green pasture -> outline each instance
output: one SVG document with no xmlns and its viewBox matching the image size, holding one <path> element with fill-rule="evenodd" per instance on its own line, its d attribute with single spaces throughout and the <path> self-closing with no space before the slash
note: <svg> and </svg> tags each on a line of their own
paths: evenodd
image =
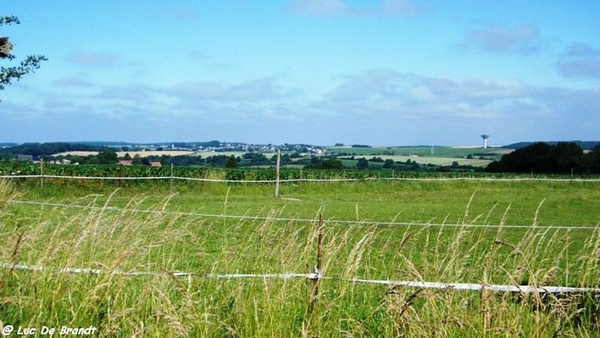
<svg viewBox="0 0 600 338">
<path fill-rule="evenodd" d="M 75 182 L 70 185 L 53 185 L 48 179 L 44 188 L 40 188 L 36 179 L 31 179 L 32 185 L 24 184 L 16 187 L 20 199 L 101 206 L 108 200 L 109 206 L 124 207 L 133 200 L 137 200 L 140 208 L 151 208 L 169 196 L 164 209 L 169 211 L 218 214 L 225 213 L 235 215 L 266 216 L 274 212 L 283 217 L 306 219 L 322 213 L 326 219 L 336 220 L 389 222 L 394 220 L 401 222 L 465 224 L 477 222 L 483 224 L 532 225 L 537 212 L 537 223 L 541 225 L 570 226 L 596 226 L 600 221 L 600 182 L 570 181 L 472 181 L 461 180 L 453 181 L 404 181 L 318 182 L 282 183 L 280 189 L 281 198 L 274 198 L 274 185 L 266 183 L 260 184 L 197 182 L 175 182 L 171 191 L 168 183 L 133 185 L 123 182 L 123 188 L 100 181 Z"/>
<path fill-rule="evenodd" d="M 0 236 L 5 244 L 0 251 L 1 262 L 56 267 L 80 267 L 102 269 L 105 273 L 94 275 L 12 270 L 0 270 L 0 324 L 38 326 L 97 326 L 101 336 L 288 337 L 343 337 L 412 336 L 425 337 L 560 336 L 597 337 L 599 332 L 600 302 L 594 294 L 574 294 L 567 297 L 425 289 L 352 283 L 353 278 L 523 285 L 595 287 L 600 279 L 600 188 L 600 182 L 384 181 L 282 184 L 279 198 L 273 197 L 274 187 L 270 184 L 235 184 L 177 181 L 171 188 L 167 183 L 116 186 L 92 181 L 74 184 L 45 184 L 43 188 L 33 180 L 14 183 L 0 182 Z M 204 274 L 311 272 L 317 263 L 317 246 L 320 230 L 323 236 L 321 271 L 325 279 L 318 282 L 302 279 L 210 279 Z M 111 271 L 141 271 L 158 273 L 147 277 L 115 276 Z M 192 279 L 179 279 L 171 273 L 180 271 L 196 273 Z M 18 201 L 41 202 L 47 205 L 23 204 Z M 319 231 L 318 215 L 325 219 Z"/>
</svg>

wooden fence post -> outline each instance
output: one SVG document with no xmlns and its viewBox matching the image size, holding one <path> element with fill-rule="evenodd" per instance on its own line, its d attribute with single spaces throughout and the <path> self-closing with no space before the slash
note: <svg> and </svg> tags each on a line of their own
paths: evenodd
<svg viewBox="0 0 600 338">
<path fill-rule="evenodd" d="M 275 192 L 274 196 L 277 198 L 279 197 L 280 173 L 280 157 L 281 153 L 279 148 L 277 151 L 276 167 L 275 172 Z"/>
<path fill-rule="evenodd" d="M 574 177 L 574 168 L 571 168 L 571 179 L 575 178 Z"/>
<path fill-rule="evenodd" d="M 317 251 L 316 264 L 313 273 L 315 274 L 314 278 L 311 278 L 312 283 L 312 293 L 310 298 L 308 307 L 307 312 L 307 317 L 310 319 L 315 308 L 318 299 L 319 293 L 319 283 L 322 266 L 322 254 L 323 232 L 323 216 L 324 215 L 320 214 L 317 232 Z"/>
<path fill-rule="evenodd" d="M 173 165 L 171 162 L 170 169 L 170 194 L 174 193 L 173 192 Z"/>
<path fill-rule="evenodd" d="M 317 263 L 316 267 L 317 273 L 320 273 L 322 266 L 322 252 L 323 232 L 323 223 L 324 223 L 322 214 L 320 214 L 319 217 L 318 231 L 317 252 Z"/>
<path fill-rule="evenodd" d="M 202 168 L 200 169 L 201 173 L 201 178 L 202 180 L 200 182 L 200 191 L 203 191 L 205 180 L 207 176 L 207 168 Z"/>
<path fill-rule="evenodd" d="M 44 179 L 43 175 L 44 175 L 43 171 L 43 167 L 44 161 L 42 157 L 40 160 L 40 188 L 43 189 L 44 185 Z"/>
<path fill-rule="evenodd" d="M 19 161 L 17 162 L 16 171 L 16 175 L 21 175 L 21 161 Z M 20 183 L 20 178 L 18 178 L 16 180 L 18 186 Z"/>
<path fill-rule="evenodd" d="M 124 170 L 123 168 L 123 164 L 120 164 L 119 173 L 119 175 L 121 179 L 119 181 L 119 187 L 122 187 L 123 183 L 123 179 L 122 179 L 124 175 L 123 170 Z"/>
</svg>

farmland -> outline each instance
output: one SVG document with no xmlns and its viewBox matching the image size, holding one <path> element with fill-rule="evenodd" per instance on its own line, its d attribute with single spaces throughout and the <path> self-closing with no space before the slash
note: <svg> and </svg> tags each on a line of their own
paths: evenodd
<svg viewBox="0 0 600 338">
<path fill-rule="evenodd" d="M 172 185 L 146 183 L 121 186 L 94 181 L 38 184 L 36 178 L 0 183 L 0 235 L 6 241 L 0 252 L 1 262 L 50 267 L 44 271 L 2 270 L 0 312 L 4 323 L 34 327 L 66 325 L 98 327 L 100 336 L 227 336 L 238 337 L 271 336 L 432 336 L 598 336 L 599 304 L 592 294 L 572 294 L 567 297 L 418 288 L 351 282 L 355 279 L 550 286 L 596 287 L 600 278 L 599 261 L 600 183 L 590 181 L 382 181 L 285 183 L 281 187 L 281 198 L 274 198 L 272 184 L 229 184 L 217 182 L 176 182 Z M 318 215 L 323 215 L 322 279 L 238 278 L 209 278 L 215 274 L 311 273 L 317 261 Z M 103 270 L 97 274 L 61 273 L 50 269 L 67 267 Z M 177 278 L 173 272 L 194 272 L 192 278 Z M 156 273 L 135 277 L 114 273 L 133 272 Z M 225 179 L 225 173 L 212 172 L 214 178 Z"/>
<path fill-rule="evenodd" d="M 339 158 L 369 158 L 375 156 L 382 158 L 384 160 L 390 159 L 396 162 L 404 162 L 409 161 L 424 165 L 429 164 L 440 166 L 449 166 L 455 162 L 462 166 L 485 167 L 494 160 L 498 160 L 503 155 L 512 151 L 511 149 L 499 148 L 488 148 L 486 149 L 474 147 L 432 147 L 428 146 L 394 147 L 371 147 L 365 148 L 344 146 L 346 147 L 327 147 L 326 149 L 329 153 L 344 154 Z"/>
<path fill-rule="evenodd" d="M 430 164 L 438 166 L 449 166 L 454 162 L 463 165 L 477 167 L 485 167 L 493 160 L 499 159 L 501 155 L 508 153 L 513 150 L 501 148 L 490 148 L 486 149 L 471 147 L 458 148 L 454 147 L 424 147 L 382 147 L 362 148 L 340 147 L 326 147 L 327 152 L 320 155 L 335 154 L 341 159 L 345 159 L 349 167 L 353 167 L 356 162 L 347 160 L 351 158 L 369 158 L 375 156 L 385 159 L 403 162 L 409 161 L 425 165 Z M 242 151 L 221 151 L 217 152 L 211 151 L 171 150 L 148 150 L 144 151 L 116 151 L 117 157 L 122 158 L 127 154 L 131 157 L 138 157 L 142 158 L 168 156 L 200 156 L 205 157 L 219 155 L 241 157 L 246 153 Z M 96 156 L 99 151 L 70 151 L 53 154 L 53 156 Z M 263 151 L 267 158 L 273 156 L 273 151 Z M 294 153 L 287 150 L 287 154 Z M 302 154 L 307 157 L 311 154 Z"/>
<path fill-rule="evenodd" d="M 394 155 L 411 156 L 434 157 L 456 158 L 465 157 L 469 155 L 486 154 L 489 156 L 499 156 L 511 152 L 513 149 L 501 148 L 488 148 L 484 149 L 480 147 L 453 147 L 409 146 L 381 147 L 356 148 L 346 146 L 344 147 L 326 147 L 325 149 L 329 152 L 343 153 L 355 155 L 363 155 L 367 156 L 372 155 Z"/>
</svg>

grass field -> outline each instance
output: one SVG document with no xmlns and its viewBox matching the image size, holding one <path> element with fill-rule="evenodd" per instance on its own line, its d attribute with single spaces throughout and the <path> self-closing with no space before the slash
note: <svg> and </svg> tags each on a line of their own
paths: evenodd
<svg viewBox="0 0 600 338">
<path fill-rule="evenodd" d="M 596 294 L 550 295 L 460 291 L 355 283 L 352 278 L 517 285 L 596 287 L 600 279 L 600 188 L 600 182 L 510 182 L 450 181 L 386 182 L 377 181 L 355 183 L 309 183 L 281 185 L 281 198 L 274 198 L 272 185 L 228 185 L 220 183 L 177 183 L 171 191 L 167 185 L 143 185 L 118 189 L 106 185 L 64 186 L 0 183 L 0 234 L 4 244 L 0 252 L 1 262 L 62 268 L 71 267 L 102 269 L 104 274 L 82 274 L 6 269 L 0 271 L 0 318 L 1 324 L 27 327 L 96 326 L 100 336 L 325 337 L 415 336 L 419 337 L 552 336 L 598 337 L 600 308 Z M 265 278 L 225 279 L 208 278 L 205 274 L 265 273 L 308 273 L 317 262 L 318 214 L 324 215 L 321 276 L 331 278 L 318 280 Z M 136 271 L 157 273 L 138 277 L 110 274 L 116 271 Z M 172 274 L 179 271 L 196 273 L 192 279 L 181 279 Z M 18 201 L 55 203 L 51 205 L 22 204 Z"/>
</svg>

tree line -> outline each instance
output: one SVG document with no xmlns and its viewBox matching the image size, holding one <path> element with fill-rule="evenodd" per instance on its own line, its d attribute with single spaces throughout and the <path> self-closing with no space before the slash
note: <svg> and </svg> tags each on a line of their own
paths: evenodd
<svg viewBox="0 0 600 338">
<path fill-rule="evenodd" d="M 49 143 L 27 143 L 10 147 L 0 149 L 0 159 L 5 160 L 15 158 L 19 155 L 30 155 L 34 157 L 44 157 L 63 152 L 78 151 L 100 151 L 107 150 L 108 148 L 100 146 L 59 142 L 53 142 Z"/>
<path fill-rule="evenodd" d="M 499 173 L 500 172 L 527 173 L 533 172 L 538 173 L 571 173 L 583 174 L 600 173 L 600 145 L 598 145 L 590 151 L 586 153 L 581 146 L 574 142 L 560 142 L 553 144 L 539 142 L 516 150 L 511 153 L 503 155 L 499 161 L 495 161 L 489 164 L 486 171 Z"/>
</svg>

